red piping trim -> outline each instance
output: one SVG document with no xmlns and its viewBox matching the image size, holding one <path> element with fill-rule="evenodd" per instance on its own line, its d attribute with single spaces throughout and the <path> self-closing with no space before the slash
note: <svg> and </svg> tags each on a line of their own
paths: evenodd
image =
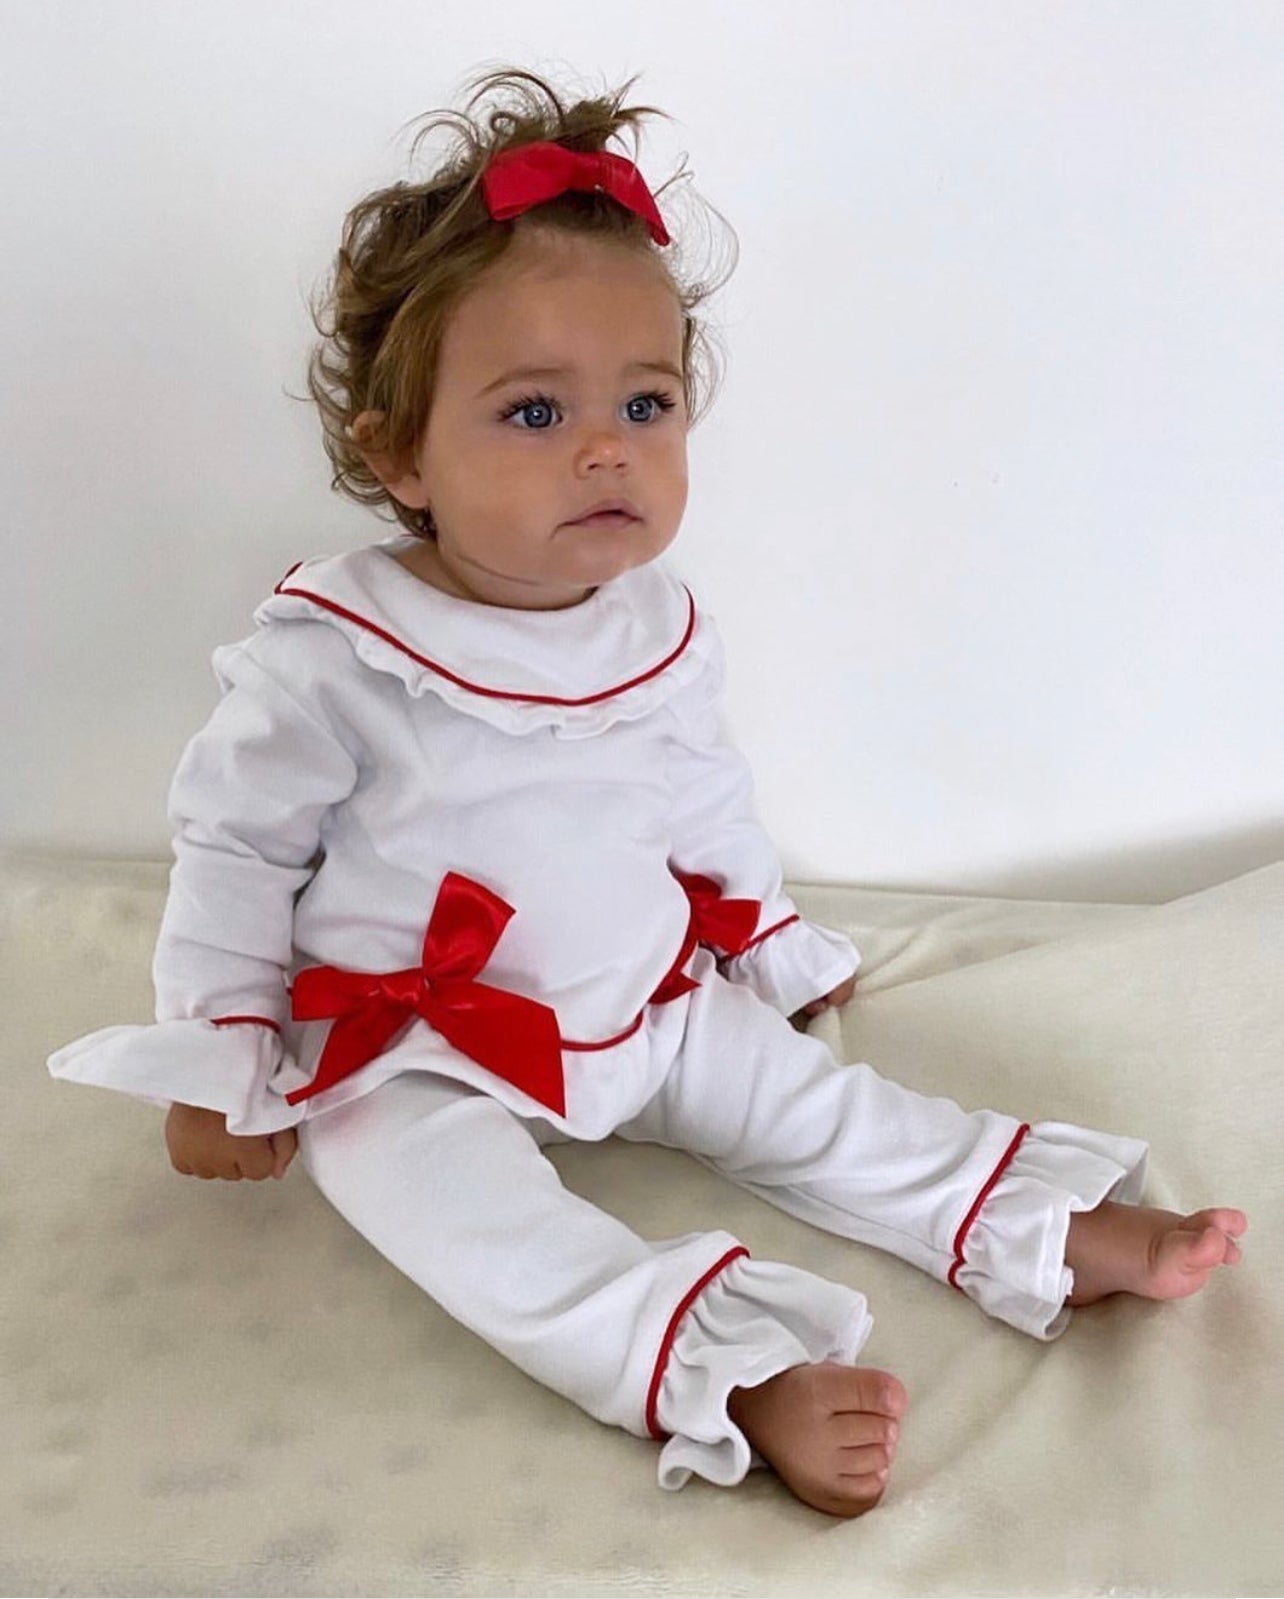
<svg viewBox="0 0 1284 1599">
<path fill-rule="evenodd" d="M 264 1026 L 279 1034 L 280 1026 L 277 1022 L 269 1018 L 252 1015 L 231 1015 L 229 1016 L 209 1019 L 212 1025 L 219 1026 L 242 1024 L 250 1024 Z"/>
<path fill-rule="evenodd" d="M 987 1181 L 978 1194 L 956 1235 L 953 1247 L 955 1258 L 948 1274 L 948 1284 L 958 1289 L 957 1274 L 965 1262 L 964 1248 L 967 1237 L 988 1197 L 1012 1161 L 1030 1129 L 1029 1124 L 1022 1124 Z"/>
<path fill-rule="evenodd" d="M 635 1034 L 645 1020 L 645 1007 L 625 1030 L 601 1042 L 580 1042 L 562 1039 L 561 1046 L 565 1051 L 588 1052 L 604 1050 L 624 1042 Z M 657 988 L 656 993 L 660 993 L 687 964 L 697 947 L 693 918 L 679 953 L 668 973 Z M 689 987 L 699 987 L 693 980 L 687 979 Z M 648 1004 L 656 1002 L 654 994 Z"/>
<path fill-rule="evenodd" d="M 615 1036 L 599 1042 L 579 1042 L 562 1039 L 561 1046 L 564 1051 L 590 1052 L 608 1049 L 625 1041 L 634 1035 L 641 1026 L 644 1019 L 644 1012 L 639 1012 L 638 1016 L 630 1026 Z"/>
<path fill-rule="evenodd" d="M 751 939 L 739 953 L 744 953 L 753 948 L 777 932 L 801 919 L 799 913 L 794 913 Z"/>
<path fill-rule="evenodd" d="M 678 646 L 656 665 L 636 677 L 605 691 L 579 699 L 523 694 L 475 684 L 411 649 L 392 634 L 367 619 L 335 602 L 307 590 L 285 586 L 290 573 L 274 589 L 274 594 L 302 598 L 354 623 L 392 645 L 417 663 L 458 686 L 484 697 L 528 703 L 573 707 L 586 706 L 612 698 L 657 676 L 671 665 L 687 648 L 695 628 L 696 608 L 691 591 L 683 585 L 688 595 L 689 613 L 686 629 Z"/>
<path fill-rule="evenodd" d="M 725 1253 L 723 1257 L 704 1273 L 680 1301 L 668 1323 L 655 1363 L 646 1401 L 646 1424 L 653 1438 L 663 1440 L 669 1436 L 658 1425 L 656 1410 L 660 1385 L 681 1319 L 699 1294 L 730 1262 L 741 1256 L 749 1257 L 749 1251 L 743 1246 L 736 1246 Z"/>
</svg>

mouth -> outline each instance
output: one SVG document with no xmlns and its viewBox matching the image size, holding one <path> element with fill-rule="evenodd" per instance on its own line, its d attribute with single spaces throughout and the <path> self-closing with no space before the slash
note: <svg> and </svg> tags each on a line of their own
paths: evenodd
<svg viewBox="0 0 1284 1599">
<path fill-rule="evenodd" d="M 568 525 L 614 529 L 624 528 L 641 519 L 635 507 L 629 502 L 621 500 L 613 500 L 600 503 L 569 523 Z"/>
</svg>

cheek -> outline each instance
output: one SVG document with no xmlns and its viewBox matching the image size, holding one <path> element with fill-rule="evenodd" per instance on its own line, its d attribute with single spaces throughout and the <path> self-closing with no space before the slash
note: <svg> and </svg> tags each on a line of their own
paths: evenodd
<svg viewBox="0 0 1284 1599">
<path fill-rule="evenodd" d="M 685 448 L 673 452 L 664 464 L 664 474 L 671 494 L 676 502 L 684 506 L 686 501 L 688 489 L 688 464 Z"/>
<path fill-rule="evenodd" d="M 480 526 L 500 524 L 511 517 L 514 506 L 530 496 L 534 486 L 522 461 L 493 455 L 470 461 L 460 461 L 451 475 L 450 492 L 455 504 Z"/>
</svg>

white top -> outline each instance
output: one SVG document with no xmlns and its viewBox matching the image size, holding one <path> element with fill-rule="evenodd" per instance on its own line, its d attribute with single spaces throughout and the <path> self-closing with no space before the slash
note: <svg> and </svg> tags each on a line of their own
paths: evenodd
<svg viewBox="0 0 1284 1599">
<path fill-rule="evenodd" d="M 222 700 L 182 755 L 169 799 L 176 860 L 155 956 L 156 1026 L 105 1028 L 51 1056 L 53 1075 L 225 1111 L 232 1133 L 272 1132 L 367 1092 L 398 1071 L 430 1068 L 485 1089 L 521 1115 L 541 1115 L 578 1137 L 603 1137 L 651 1095 L 645 1023 L 619 1045 L 563 1055 L 567 1113 L 561 1117 L 450 1047 L 418 1017 L 375 1062 L 294 1107 L 283 1096 L 309 1082 L 332 1023 L 291 1021 L 289 983 L 299 969 L 320 964 L 380 974 L 419 966 L 428 919 L 447 872 L 479 882 L 515 909 L 479 980 L 553 1007 L 563 1040 L 597 1044 L 629 1030 L 681 950 L 691 907 L 673 871 L 710 876 L 728 897 L 761 901 L 756 943 L 722 969 L 788 1013 L 849 978 L 860 958 L 845 936 L 797 920 L 773 846 L 754 816 L 748 764 L 720 735 L 716 714 L 724 662 L 715 627 L 682 584 L 657 563 L 626 573 L 569 610 L 529 611 L 487 606 L 440 593 L 393 559 L 416 542 L 404 535 L 350 553 L 300 562 L 255 611 L 256 632 L 212 656 Z"/>
</svg>

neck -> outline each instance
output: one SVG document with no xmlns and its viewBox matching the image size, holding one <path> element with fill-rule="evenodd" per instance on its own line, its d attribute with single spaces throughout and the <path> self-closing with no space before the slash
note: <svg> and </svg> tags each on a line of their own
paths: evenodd
<svg viewBox="0 0 1284 1599">
<path fill-rule="evenodd" d="M 441 592 L 469 602 L 498 608 L 542 611 L 574 608 L 592 596 L 596 588 L 560 587 L 554 590 L 535 582 L 507 577 L 473 561 L 445 559 L 436 543 L 424 541 L 395 558 L 413 575 Z"/>
</svg>

